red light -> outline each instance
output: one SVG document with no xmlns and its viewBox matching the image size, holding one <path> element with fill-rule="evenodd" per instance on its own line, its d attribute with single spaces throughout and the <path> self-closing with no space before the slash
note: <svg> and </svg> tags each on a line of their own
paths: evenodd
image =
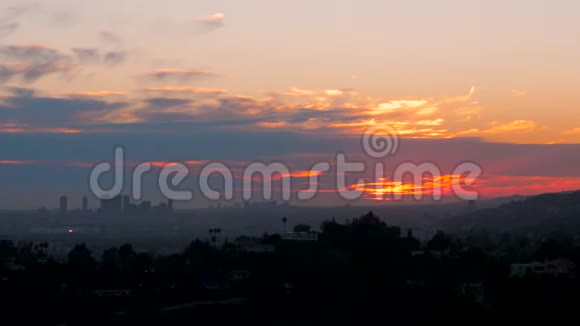
<svg viewBox="0 0 580 326">
<path fill-rule="evenodd" d="M 73 233 L 74 232 L 71 228 L 70 230 L 69 228 L 68 233 Z"/>
</svg>

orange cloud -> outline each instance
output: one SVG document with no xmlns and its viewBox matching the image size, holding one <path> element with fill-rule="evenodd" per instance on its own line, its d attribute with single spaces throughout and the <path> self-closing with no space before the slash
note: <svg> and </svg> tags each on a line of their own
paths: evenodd
<svg viewBox="0 0 580 326">
<path fill-rule="evenodd" d="M 145 123 L 161 116 L 165 121 L 173 116 L 181 122 L 184 116 L 204 121 L 251 117 L 252 123 L 237 125 L 230 128 L 246 129 L 251 126 L 267 129 L 281 129 L 297 131 L 311 131 L 330 127 L 338 133 L 347 134 L 362 134 L 369 126 L 391 126 L 402 135 L 417 138 L 448 138 L 456 135 L 446 126 L 453 120 L 454 111 L 444 112 L 446 108 L 438 105 L 451 105 L 470 98 L 473 93 L 473 88 L 468 95 L 437 100 L 417 99 L 408 99 L 385 101 L 362 96 L 352 90 L 329 89 L 316 91 L 297 88 L 292 88 L 287 92 L 271 92 L 269 98 L 262 99 L 250 96 L 217 96 L 227 91 L 223 89 L 171 86 L 144 88 L 146 92 L 197 94 L 205 94 L 204 100 L 189 103 L 186 108 L 175 108 L 175 106 L 159 106 L 153 113 L 148 106 L 126 107 L 94 117 L 100 122 L 119 123 Z M 150 75 L 162 79 L 183 75 L 206 73 L 202 71 L 183 69 L 162 69 Z"/>
<path fill-rule="evenodd" d="M 529 132 L 534 130 L 537 128 L 537 124 L 535 121 L 527 120 L 518 120 L 502 124 L 497 122 L 493 123 L 491 128 L 483 131 L 484 133 L 491 134 L 498 134 L 514 132 Z"/>
<path fill-rule="evenodd" d="M 575 128 L 573 129 L 567 130 L 562 132 L 561 134 L 564 135 L 569 136 L 573 136 L 580 135 L 580 128 Z"/>
<path fill-rule="evenodd" d="M 481 194 L 486 197 L 494 197 L 507 196 L 516 194 L 525 195 L 534 195 L 551 192 L 556 192 L 576 190 L 580 189 L 580 177 L 561 177 L 539 176 L 489 176 L 481 179 L 478 183 L 478 187 Z"/>
<path fill-rule="evenodd" d="M 438 118 L 440 119 L 432 120 L 422 120 L 415 123 L 416 125 L 425 126 L 439 126 L 444 123 L 444 119 Z"/>
<path fill-rule="evenodd" d="M 162 161 L 149 161 L 144 163 L 146 163 L 152 164 L 150 165 L 157 168 L 163 168 L 173 166 L 178 164 L 176 162 Z M 130 165 L 134 165 L 136 166 L 138 164 L 133 163 Z"/>
<path fill-rule="evenodd" d="M 184 162 L 186 165 L 195 166 L 203 165 L 207 163 L 208 163 L 208 161 L 198 160 L 189 160 Z"/>
<path fill-rule="evenodd" d="M 310 96 L 315 94 L 315 92 L 310 90 L 305 90 L 297 88 L 291 88 L 289 93 L 284 93 L 284 94 L 292 96 Z"/>
<path fill-rule="evenodd" d="M 150 98 L 146 96 L 133 105 L 122 103 L 112 109 L 89 112 L 75 112 L 74 120 L 83 125 L 102 123 L 118 124 L 147 123 L 160 119 L 166 122 L 182 122 L 186 119 L 201 121 L 240 120 L 240 124 L 223 127 L 244 130 L 252 128 L 314 132 L 318 129 L 331 130 L 337 134 L 360 135 L 369 127 L 389 127 L 402 136 L 412 138 L 446 138 L 472 136 L 480 136 L 490 140 L 500 140 L 519 132 L 518 142 L 531 137 L 524 133 L 546 129 L 532 120 L 499 121 L 495 122 L 479 121 L 481 110 L 472 99 L 476 88 L 471 88 L 468 94 L 452 97 L 385 100 L 361 95 L 351 90 L 333 89 L 323 89 L 313 90 L 292 88 L 287 92 L 269 93 L 267 97 L 225 95 L 228 89 L 181 86 L 156 86 L 140 89 L 148 93 L 161 93 Z M 199 76 L 214 74 L 208 71 L 191 69 L 161 69 L 148 74 L 152 78 L 171 81 L 178 81 Z M 38 128 L 36 132 L 55 133 L 80 133 L 80 129 L 60 127 Z M 77 95 L 96 96 L 121 95 L 126 92 L 109 90 L 76 93 Z M 163 94 L 201 94 L 194 100 L 179 105 L 184 97 L 164 98 Z M 31 129 L 19 126 L 4 126 L 0 131 L 6 133 L 16 133 L 35 132 Z M 561 139 L 579 133 L 578 128 L 558 133 Z"/>
<path fill-rule="evenodd" d="M 229 91 L 225 89 L 211 88 L 202 88 L 180 87 L 151 87 L 143 89 L 148 92 L 172 93 L 179 93 L 202 94 L 212 94 L 212 95 L 225 93 Z"/>
<path fill-rule="evenodd" d="M 421 109 L 415 113 L 418 115 L 428 115 L 436 113 L 439 109 L 436 107 L 428 107 L 426 108 Z"/>
<path fill-rule="evenodd" d="M 303 170 L 298 170 L 296 171 L 292 171 L 289 173 L 276 173 L 271 176 L 272 181 L 277 181 L 281 180 L 285 178 L 308 178 L 321 176 L 325 173 L 321 171 Z M 260 182 L 263 178 L 259 175 L 255 175 L 250 179 L 254 182 Z"/>
<path fill-rule="evenodd" d="M 523 97 L 527 95 L 527 91 L 523 89 L 513 89 L 511 92 L 512 96 L 517 97 Z"/>
<path fill-rule="evenodd" d="M 427 100 L 398 100 L 389 102 L 377 104 L 379 105 L 369 111 L 369 114 L 374 115 L 378 115 L 386 113 L 390 113 L 398 110 L 405 109 L 410 109 L 417 108 L 426 104 L 427 104 Z"/>
<path fill-rule="evenodd" d="M 32 164 L 35 162 L 33 161 L 15 160 L 0 160 L 0 165 L 25 165 Z"/>
<path fill-rule="evenodd" d="M 280 121 L 278 122 L 259 122 L 258 125 L 259 126 L 263 128 L 270 128 L 275 129 L 287 126 L 288 125 L 286 122 Z"/>
<path fill-rule="evenodd" d="M 298 171 L 293 171 L 287 176 L 294 178 L 305 178 L 316 177 L 321 175 L 324 174 L 322 171 L 302 170 Z"/>
<path fill-rule="evenodd" d="M 35 133 L 42 134 L 78 134 L 83 132 L 80 129 L 64 128 L 41 128 L 20 126 L 8 127 L 0 127 L 0 133 L 15 134 L 37 134 Z"/>
<path fill-rule="evenodd" d="M 463 186 L 464 189 L 477 192 L 482 197 L 491 198 L 495 197 L 508 196 L 516 194 L 523 195 L 535 195 L 543 193 L 552 192 L 570 191 L 580 189 L 580 177 L 561 177 L 539 176 L 499 176 L 483 176 L 477 180 L 476 184 L 470 187 Z M 354 184 L 348 187 L 349 189 L 362 191 L 364 193 L 363 198 L 370 200 L 390 200 L 389 195 L 401 195 L 403 198 L 420 194 L 425 197 L 431 196 L 436 188 L 441 186 L 441 194 L 444 196 L 453 196 L 452 182 L 454 178 L 462 183 L 464 179 L 463 176 L 443 175 L 435 178 L 431 177 L 424 177 L 421 184 L 415 184 L 411 182 L 396 182 L 383 178 L 376 182 L 368 182 L 362 185 Z"/>
<path fill-rule="evenodd" d="M 102 90 L 100 91 L 93 91 L 81 92 L 70 94 L 73 96 L 80 96 L 95 97 L 116 96 L 124 95 L 127 93 L 123 91 Z"/>
<path fill-rule="evenodd" d="M 329 89 L 331 90 L 326 90 L 325 93 L 328 96 L 341 96 L 345 93 L 343 91 L 336 89 Z"/>
<path fill-rule="evenodd" d="M 457 136 L 461 137 L 462 136 L 467 136 L 476 135 L 482 132 L 479 129 L 475 128 L 471 129 L 456 132 L 454 135 Z"/>
</svg>

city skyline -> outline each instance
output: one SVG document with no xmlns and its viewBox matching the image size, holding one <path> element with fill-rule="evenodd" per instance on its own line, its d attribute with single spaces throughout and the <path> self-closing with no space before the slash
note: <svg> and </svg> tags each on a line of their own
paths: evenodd
<svg viewBox="0 0 580 326">
<path fill-rule="evenodd" d="M 91 208 L 88 199 L 86 195 L 80 196 L 76 196 L 72 199 L 80 198 L 80 205 L 69 205 L 69 196 L 64 195 L 59 197 L 58 208 L 53 208 L 44 206 L 39 208 L 39 211 L 55 211 L 62 215 L 70 213 L 91 213 L 109 215 L 134 215 L 150 213 L 151 209 L 162 211 L 173 212 L 173 200 L 169 199 L 168 200 L 159 202 L 159 204 L 154 206 L 152 200 L 133 200 L 130 196 L 124 195 L 120 195 L 107 199 L 94 200 L 94 204 L 98 203 L 95 207 Z"/>
</svg>

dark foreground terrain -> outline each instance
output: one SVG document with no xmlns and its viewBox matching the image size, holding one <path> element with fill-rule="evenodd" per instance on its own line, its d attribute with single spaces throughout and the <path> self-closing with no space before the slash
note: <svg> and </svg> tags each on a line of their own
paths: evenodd
<svg viewBox="0 0 580 326">
<path fill-rule="evenodd" d="M 455 236 L 438 231 L 429 241 L 419 241 L 411 233 L 386 223 L 371 212 L 343 223 L 327 220 L 320 227 L 320 233 L 305 224 L 296 225 L 293 231 L 282 235 L 265 234 L 259 237 L 241 237 L 234 241 L 223 239 L 220 229 L 211 229 L 209 241 L 194 241 L 180 253 L 169 255 L 136 252 L 130 244 L 105 250 L 101 257 L 95 257 L 85 244 L 77 244 L 63 260 L 50 255 L 50 243 L 37 243 L 5 241 L 0 243 L 0 274 L 1 318 L 21 324 L 50 325 L 186 325 L 202 323 L 217 325 L 277 325 L 356 324 L 378 320 L 384 323 L 403 321 L 410 323 L 444 321 L 477 323 L 502 321 L 509 317 L 519 321 L 547 317 L 557 319 L 574 315 L 580 301 L 580 285 L 576 266 L 580 261 L 580 243 L 574 235 L 561 233 L 552 237 L 488 231 L 479 228 Z"/>
</svg>

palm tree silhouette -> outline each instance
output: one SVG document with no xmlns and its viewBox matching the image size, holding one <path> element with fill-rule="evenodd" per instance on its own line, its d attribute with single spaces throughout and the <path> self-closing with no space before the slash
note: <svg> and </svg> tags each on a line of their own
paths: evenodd
<svg viewBox="0 0 580 326">
<path fill-rule="evenodd" d="M 287 217 L 283 217 L 282 220 L 284 227 L 283 231 L 284 231 L 285 234 L 286 232 L 286 224 L 288 221 Z"/>
<path fill-rule="evenodd" d="M 214 229 L 209 229 L 210 237 L 211 242 L 215 245 L 216 244 L 218 235 L 221 234 L 221 228 L 212 228 Z"/>
</svg>

